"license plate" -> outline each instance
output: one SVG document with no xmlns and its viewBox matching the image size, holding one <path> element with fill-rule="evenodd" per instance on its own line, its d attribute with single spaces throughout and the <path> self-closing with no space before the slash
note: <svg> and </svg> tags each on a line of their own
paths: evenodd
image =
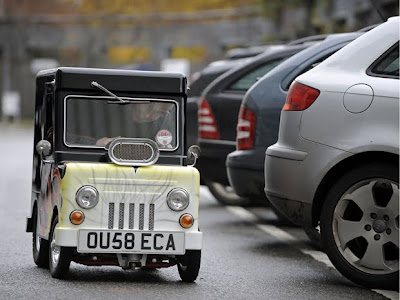
<svg viewBox="0 0 400 300">
<path fill-rule="evenodd" d="M 184 254 L 184 232 L 160 232 L 138 231 L 92 230 L 80 230 L 78 240 L 78 252 L 83 253 L 87 253 L 91 252 L 98 253 L 130 253 L 153 254 Z"/>
</svg>

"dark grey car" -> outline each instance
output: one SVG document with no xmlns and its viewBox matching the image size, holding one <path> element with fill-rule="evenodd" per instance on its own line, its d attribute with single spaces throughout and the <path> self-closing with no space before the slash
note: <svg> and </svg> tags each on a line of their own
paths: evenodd
<svg viewBox="0 0 400 300">
<path fill-rule="evenodd" d="M 265 198 L 264 189 L 264 164 L 266 148 L 276 142 L 278 138 L 280 115 L 290 85 L 294 79 L 328 57 L 332 54 L 363 34 L 362 32 L 330 35 L 323 41 L 308 48 L 288 59 L 258 81 L 245 95 L 239 115 L 237 138 L 237 150 L 229 154 L 226 160 L 227 171 L 230 184 L 239 196 L 254 198 Z"/>
<path fill-rule="evenodd" d="M 187 132 L 187 145 L 193 145 L 197 143 L 198 133 L 198 106 L 201 99 L 200 98 L 202 93 L 208 85 L 221 75 L 231 69 L 252 59 L 250 56 L 245 58 L 230 60 L 230 59 L 215 61 L 211 63 L 199 72 L 196 74 L 196 78 L 189 85 L 186 113 L 187 115 L 187 124 L 186 128 Z"/>
<path fill-rule="evenodd" d="M 201 148 L 202 155 L 196 166 L 200 171 L 202 178 L 205 182 L 213 195 L 219 202 L 230 205 L 245 205 L 249 203 L 249 199 L 245 199 L 237 196 L 234 192 L 230 191 L 226 170 L 225 161 L 228 154 L 236 149 L 236 128 L 240 106 L 242 100 L 246 92 L 257 80 L 270 71 L 289 57 L 301 51 L 309 46 L 309 44 L 302 44 L 298 45 L 277 45 L 269 47 L 267 51 L 255 57 L 250 61 L 231 70 L 225 73 L 212 82 L 203 93 L 199 108 L 199 144 Z"/>
</svg>

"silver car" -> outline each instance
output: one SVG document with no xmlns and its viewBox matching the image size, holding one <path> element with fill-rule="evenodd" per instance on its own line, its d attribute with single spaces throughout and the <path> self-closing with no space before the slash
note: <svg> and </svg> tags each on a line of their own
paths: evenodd
<svg viewBox="0 0 400 300">
<path fill-rule="evenodd" d="M 344 276 L 357 283 L 373 288 L 398 288 L 399 280 L 399 17 L 395 17 L 360 37 L 308 72 L 298 77 L 291 86 L 282 112 L 278 142 L 267 149 L 265 164 L 265 192 L 270 201 L 283 213 L 295 223 L 310 228 L 320 226 L 323 246 L 333 264 Z"/>
</svg>

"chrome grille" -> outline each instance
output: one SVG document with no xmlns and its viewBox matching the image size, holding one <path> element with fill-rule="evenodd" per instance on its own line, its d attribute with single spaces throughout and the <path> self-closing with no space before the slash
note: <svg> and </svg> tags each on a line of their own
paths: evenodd
<svg viewBox="0 0 400 300">
<path fill-rule="evenodd" d="M 144 226 L 144 204 L 140 204 L 139 213 L 139 230 L 143 230 Z"/>
<path fill-rule="evenodd" d="M 154 230 L 154 204 L 150 204 L 149 211 L 149 230 Z"/>
<path fill-rule="evenodd" d="M 150 165 L 156 162 L 159 156 L 159 150 L 157 144 L 153 140 L 140 138 L 116 138 L 109 146 L 108 152 L 110 158 L 113 163 L 120 165 L 130 165 L 145 166 Z"/>
<path fill-rule="evenodd" d="M 119 216 L 118 225 L 118 229 L 123 229 L 124 225 L 124 203 L 120 203 L 119 206 Z"/>
<path fill-rule="evenodd" d="M 109 212 L 108 225 L 108 229 L 113 229 L 114 223 L 114 203 L 110 203 L 109 206 Z"/>
<path fill-rule="evenodd" d="M 134 227 L 134 211 L 135 205 L 134 203 L 130 203 L 129 206 L 129 229 L 133 229 Z"/>
<path fill-rule="evenodd" d="M 154 230 L 155 206 L 154 204 L 148 204 L 148 205 L 141 203 L 138 206 L 133 203 L 109 203 L 109 207 L 108 212 L 109 212 L 108 221 L 108 229 L 123 229 Z M 116 224 L 117 228 L 114 228 L 114 224 Z M 115 212 L 116 207 L 119 211 Z"/>
<path fill-rule="evenodd" d="M 140 161 L 145 161 L 150 160 L 153 154 L 153 150 L 152 149 L 149 145 L 145 144 L 117 144 L 113 149 L 113 154 L 117 159 L 124 160 L 133 161 L 131 160 Z"/>
</svg>

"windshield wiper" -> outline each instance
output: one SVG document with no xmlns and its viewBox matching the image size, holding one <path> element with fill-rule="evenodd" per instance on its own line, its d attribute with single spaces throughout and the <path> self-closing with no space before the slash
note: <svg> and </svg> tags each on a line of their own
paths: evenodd
<svg viewBox="0 0 400 300">
<path fill-rule="evenodd" d="M 124 100 L 107 89 L 98 83 L 94 81 L 92 81 L 90 85 L 99 89 L 108 94 L 117 100 L 118 102 L 123 103 L 129 103 L 129 101 L 125 100 Z M 115 101 L 109 101 L 109 103 L 115 103 Z"/>
</svg>

